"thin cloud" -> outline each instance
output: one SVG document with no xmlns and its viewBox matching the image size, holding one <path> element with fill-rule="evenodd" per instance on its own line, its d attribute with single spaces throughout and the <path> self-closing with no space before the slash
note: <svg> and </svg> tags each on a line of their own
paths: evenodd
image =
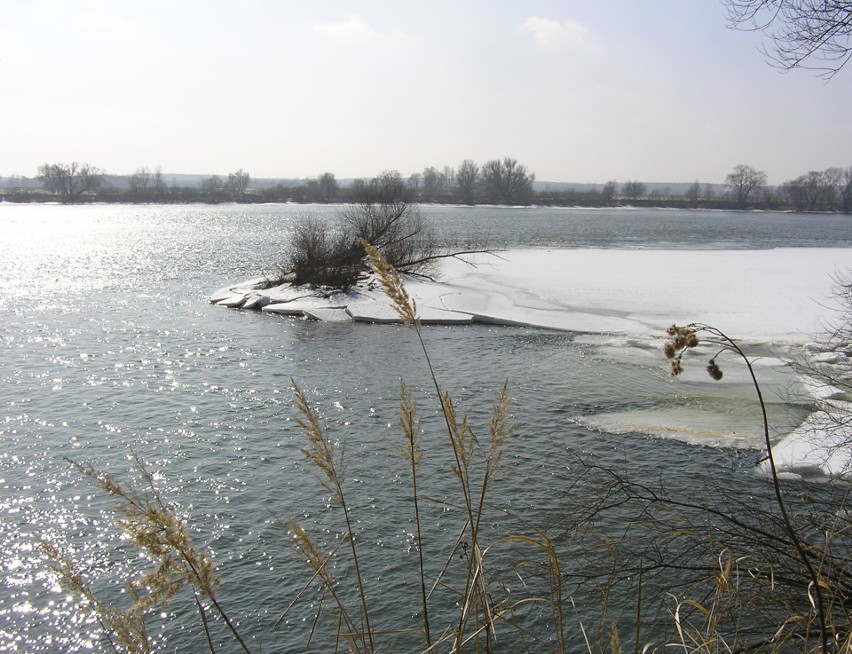
<svg viewBox="0 0 852 654">
<path fill-rule="evenodd" d="M 404 33 L 396 28 L 383 33 L 358 16 L 352 15 L 346 20 L 335 23 L 321 23 L 314 26 L 313 31 L 323 37 L 337 43 L 352 45 L 362 45 L 379 42 L 392 42 L 401 41 L 406 38 Z"/>
<path fill-rule="evenodd" d="M 522 30 L 532 33 L 537 45 L 544 50 L 552 51 L 559 50 L 568 50 L 583 54 L 595 54 L 600 50 L 592 41 L 589 30 L 579 23 L 572 20 L 559 21 L 554 19 L 535 17 L 530 17 L 523 23 Z"/>
</svg>

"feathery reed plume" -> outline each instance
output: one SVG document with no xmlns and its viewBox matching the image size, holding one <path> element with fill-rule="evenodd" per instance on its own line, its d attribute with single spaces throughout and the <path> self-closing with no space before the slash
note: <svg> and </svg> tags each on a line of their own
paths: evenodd
<svg viewBox="0 0 852 654">
<path fill-rule="evenodd" d="M 100 600 L 70 556 L 60 550 L 53 543 L 38 537 L 37 541 L 48 562 L 48 567 L 67 590 L 84 598 L 79 610 L 96 620 L 114 651 L 118 651 L 118 646 L 123 647 L 130 654 L 148 654 L 154 651 L 154 644 L 146 626 L 144 612 L 136 600 L 128 609 L 119 609 Z M 134 592 L 129 588 L 132 597 Z"/>
<path fill-rule="evenodd" d="M 503 451 L 516 427 L 515 423 L 509 423 L 509 414 L 510 400 L 507 380 L 502 387 L 499 396 L 492 408 L 492 415 L 489 426 L 490 437 L 488 450 L 486 454 L 486 468 L 483 481 L 483 491 L 498 472 L 501 463 Z"/>
<path fill-rule="evenodd" d="M 154 563 L 154 567 L 139 577 L 128 582 L 128 591 L 133 603 L 129 609 L 122 611 L 107 606 L 96 598 L 68 557 L 57 557 L 58 550 L 43 546 L 57 574 L 86 599 L 101 621 L 130 652 L 147 651 L 144 647 L 150 647 L 150 640 L 144 631 L 144 616 L 147 611 L 164 606 L 187 584 L 192 589 L 208 641 L 212 643 L 207 625 L 206 610 L 198 597 L 207 599 L 225 623 L 244 652 L 250 651 L 234 625 L 217 600 L 216 594 L 221 582 L 210 554 L 199 550 L 192 544 L 185 521 L 164 503 L 154 484 L 153 477 L 137 456 L 136 465 L 147 485 L 146 491 L 141 494 L 132 488 L 125 488 L 110 474 L 97 471 L 90 465 L 84 465 L 72 460 L 68 460 L 83 476 L 95 481 L 107 495 L 117 500 L 116 509 L 123 517 L 116 522 L 130 537 L 133 544 L 145 551 Z"/>
<path fill-rule="evenodd" d="M 610 650 L 612 654 L 622 654 L 621 641 L 618 632 L 617 625 L 613 623 L 610 628 Z"/>
<path fill-rule="evenodd" d="M 297 407 L 304 418 L 297 422 L 308 439 L 309 445 L 301 450 L 307 459 L 316 465 L 323 475 L 318 476 L 321 486 L 332 494 L 332 499 L 342 508 L 346 529 L 344 536 L 349 543 L 354 566 L 361 606 L 360 617 L 361 626 L 358 632 L 363 650 L 371 653 L 375 651 L 373 632 L 366 597 L 366 592 L 349 511 L 343 489 L 345 474 L 345 459 L 343 449 L 338 447 L 329 437 L 326 430 L 320 423 L 319 415 L 310 405 L 301 389 L 293 382 L 294 391 Z"/>
<path fill-rule="evenodd" d="M 326 565 L 328 561 L 320 549 L 303 528 L 294 520 L 290 520 L 289 525 L 297 544 L 299 551 L 305 555 L 307 562 L 326 587 L 333 587 L 333 579 L 330 567 Z"/>
<path fill-rule="evenodd" d="M 309 566 L 314 572 L 303 591 L 316 579 L 320 581 L 322 588 L 333 600 L 337 608 L 337 625 L 340 636 L 348 642 L 351 651 L 360 652 L 363 648 L 363 641 L 359 644 L 359 630 L 352 619 L 336 588 L 330 561 L 342 543 L 347 539 L 345 534 L 340 540 L 329 556 L 325 556 L 318 545 L 302 527 L 294 520 L 289 520 L 289 528 L 295 540 L 298 551 L 304 555 Z M 276 626 L 284 619 L 302 593 L 295 599 L 278 620 Z M 317 614 L 317 619 L 322 611 L 321 607 Z M 311 638 L 314 633 L 312 627 Z M 314 629 L 317 624 L 314 620 Z"/>
<path fill-rule="evenodd" d="M 381 254 L 375 247 L 362 238 L 360 242 L 369 257 L 371 267 L 377 276 L 387 297 L 392 301 L 392 306 L 404 324 L 409 327 L 419 326 L 420 322 L 417 316 L 416 303 L 408 294 L 396 270 Z"/>
<path fill-rule="evenodd" d="M 297 407 L 303 418 L 296 422 L 308 439 L 308 448 L 299 448 L 306 458 L 318 468 L 322 475 L 318 475 L 318 480 L 323 488 L 330 493 L 334 502 L 338 505 L 343 505 L 343 497 L 342 486 L 345 481 L 345 451 L 329 438 L 320 422 L 319 415 L 310 405 L 301 389 L 294 382 L 294 395 Z"/>
</svg>

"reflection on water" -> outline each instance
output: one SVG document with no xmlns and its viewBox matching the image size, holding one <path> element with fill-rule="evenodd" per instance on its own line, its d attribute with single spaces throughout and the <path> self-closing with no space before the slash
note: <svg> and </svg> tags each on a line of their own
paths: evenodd
<svg viewBox="0 0 852 654">
<path fill-rule="evenodd" d="M 74 610 L 75 600 L 46 573 L 37 538 L 60 544 L 100 588 L 122 596 L 114 548 L 128 547 L 111 525 L 111 503 L 69 466 L 65 458 L 88 462 L 129 482 L 141 482 L 136 456 L 154 473 L 161 492 L 193 526 L 196 542 L 211 547 L 224 574 L 222 597 L 264 651 L 288 651 L 304 645 L 312 610 L 307 605 L 275 631 L 270 627 L 306 580 L 306 571 L 279 522 L 296 516 L 316 534 L 339 532 L 337 517 L 304 461 L 290 389 L 294 379 L 317 406 L 333 435 L 347 442 L 349 487 L 370 581 L 403 591 L 414 550 L 405 468 L 397 453 L 399 378 L 405 378 L 419 403 L 426 455 L 422 493 L 439 500 L 426 508 L 430 550 L 444 555 L 460 525 L 438 409 L 425 364 L 411 333 L 401 327 L 319 323 L 222 309 L 205 303 L 210 289 L 273 269 L 301 207 L 0 207 L 0 308 L 6 316 L 0 328 L 0 541 L 5 581 L 0 594 L 0 651 L 105 651 L 94 626 Z M 751 474 L 754 454 L 661 441 L 637 432 L 664 435 L 675 415 L 683 431 L 755 433 L 754 406 L 747 384 L 734 373 L 721 386 L 703 378 L 668 380 L 663 359 L 646 346 L 531 329 L 470 327 L 427 327 L 423 333 L 440 380 L 477 429 L 484 431 L 501 384 L 509 382 L 518 429 L 505 458 L 505 477 L 494 487 L 493 504 L 526 517 L 557 509 L 573 455 L 594 456 L 632 475 L 658 477 L 663 470 L 673 489 L 691 490 L 698 475 L 710 475 L 762 493 L 764 485 Z M 504 221 L 486 211 L 440 209 L 435 214 L 458 232 L 486 228 L 500 243 L 519 242 L 527 231 L 531 243 L 587 245 L 612 239 L 612 226 L 629 222 L 634 243 L 654 244 L 680 233 L 687 248 L 695 235 L 714 243 L 730 237 L 725 221 L 751 221 L 747 239 L 763 233 L 767 218 L 715 215 L 716 227 L 695 231 L 696 213 L 665 214 L 650 228 L 629 212 L 579 214 L 560 210 L 513 214 Z M 180 600 L 150 625 L 153 632 L 167 630 L 169 649 L 198 647 L 193 604 Z M 384 598 L 387 622 L 408 624 L 412 619 L 393 591 Z M 776 403 L 775 420 L 793 422 L 802 408 Z M 787 384 L 782 368 L 768 368 L 769 384 L 780 390 Z M 495 509 L 489 528 L 498 529 L 505 518 Z M 773 229 L 771 238 L 783 241 L 785 230 Z M 793 229 L 786 246 L 802 237 Z"/>
</svg>

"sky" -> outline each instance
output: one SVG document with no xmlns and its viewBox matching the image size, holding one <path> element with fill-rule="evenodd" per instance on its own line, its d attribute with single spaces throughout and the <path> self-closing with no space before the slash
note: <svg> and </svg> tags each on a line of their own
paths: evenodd
<svg viewBox="0 0 852 654">
<path fill-rule="evenodd" d="M 770 184 L 779 184 L 812 170 L 852 166 L 852 68 L 842 71 L 827 83 L 811 71 L 778 72 L 761 55 L 762 34 L 728 29 L 722 0 L 489 0 L 349 0 L 1 0 L 0 5 L 0 175 L 36 176 L 40 164 L 79 161 L 115 174 L 130 174 L 142 167 L 173 173 L 226 175 L 241 168 L 253 177 L 308 178 L 332 171 L 338 179 L 368 177 L 394 169 L 406 176 L 424 169 L 513 156 L 541 181 L 588 183 L 621 181 L 721 183 L 734 166 L 743 162 L 767 173 Z"/>
</svg>

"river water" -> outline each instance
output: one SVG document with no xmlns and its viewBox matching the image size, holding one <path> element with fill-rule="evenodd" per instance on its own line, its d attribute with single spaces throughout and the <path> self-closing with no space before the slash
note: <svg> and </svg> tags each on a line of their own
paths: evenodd
<svg viewBox="0 0 852 654">
<path fill-rule="evenodd" d="M 99 590 L 121 603 L 120 553 L 135 551 L 112 526 L 111 502 L 69 465 L 68 458 L 114 474 L 121 482 L 141 483 L 136 459 L 143 461 L 164 498 L 190 522 L 195 543 L 211 547 L 224 580 L 219 597 L 255 647 L 270 652 L 305 650 L 317 604 L 312 590 L 278 627 L 272 625 L 310 577 L 282 523 L 294 517 L 327 545 L 344 529 L 300 451 L 304 444 L 291 394 L 294 380 L 315 404 L 334 437 L 347 444 L 347 490 L 364 559 L 369 597 L 382 627 L 411 627 L 418 607 L 412 575 L 416 559 L 406 468 L 395 448 L 402 443 L 398 422 L 400 377 L 411 387 L 424 428 L 425 459 L 421 493 L 434 499 L 425 509 L 426 549 L 445 557 L 462 522 L 434 394 L 420 348 L 411 332 L 399 326 L 319 323 L 212 306 L 206 300 L 213 289 L 275 269 L 294 224 L 305 214 L 325 215 L 337 209 L 319 206 L 35 206 L 0 204 L 0 514 L 0 541 L 4 582 L 0 592 L 0 652 L 109 651 L 96 626 L 76 612 L 77 601 L 48 574 L 36 537 L 59 544 Z M 611 463 L 633 479 L 665 479 L 674 492 L 692 493 L 698 478 L 724 479 L 758 497 L 765 494 L 765 483 L 754 475 L 755 452 L 692 445 L 593 426 L 595 415 L 694 405 L 752 421 L 756 408 L 747 386 L 696 384 L 687 392 L 669 381 L 663 358 L 627 359 L 570 334 L 533 329 L 478 326 L 424 327 L 424 338 L 439 379 L 478 433 L 486 433 L 491 404 L 508 380 L 517 430 L 506 452 L 503 471 L 490 496 L 494 509 L 485 531 L 496 539 L 518 517 L 545 526 L 559 510 L 580 456 Z M 440 233 L 451 239 L 507 247 L 703 248 L 852 247 L 852 222 L 846 216 L 655 210 L 606 210 L 425 207 Z M 192 602 L 181 598 L 149 624 L 165 651 L 204 651 Z M 593 620 L 599 609 L 592 595 L 578 594 L 578 620 Z M 778 401 L 777 420 L 795 422 L 807 408 Z M 323 622 L 308 650 L 327 651 L 329 625 Z M 605 519 L 616 528 L 634 518 L 616 510 Z M 399 636 L 390 651 L 413 649 L 406 636 Z"/>
</svg>

